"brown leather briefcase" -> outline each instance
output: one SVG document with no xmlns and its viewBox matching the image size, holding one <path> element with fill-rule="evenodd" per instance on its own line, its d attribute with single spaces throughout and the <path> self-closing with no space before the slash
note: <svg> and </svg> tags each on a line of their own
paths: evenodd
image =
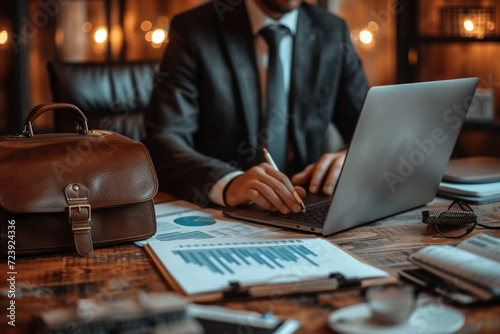
<svg viewBox="0 0 500 334">
<path fill-rule="evenodd" d="M 156 223 L 153 200 L 158 188 L 157 178 L 149 153 L 143 144 L 109 131 L 88 130 L 86 117 L 76 106 L 69 104 L 44 104 L 34 108 L 24 122 L 24 131 L 22 135 L 0 137 L 0 212 L 1 252 L 12 260 L 16 255 L 45 253 L 60 251 L 75 250 L 82 256 L 91 256 L 94 246 L 106 246 L 148 238 L 156 232 Z M 33 121 L 42 114 L 52 109 L 66 109 L 75 113 L 77 121 L 77 133 L 33 134 Z"/>
</svg>

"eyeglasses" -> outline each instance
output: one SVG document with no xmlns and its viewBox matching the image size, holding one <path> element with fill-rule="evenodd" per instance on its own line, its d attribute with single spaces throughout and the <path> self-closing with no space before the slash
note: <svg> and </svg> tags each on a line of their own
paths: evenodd
<svg viewBox="0 0 500 334">
<path fill-rule="evenodd" d="M 483 219 L 480 224 L 478 221 L 477 225 L 487 229 L 500 229 L 500 221 L 496 220 L 491 220 Z"/>
<path fill-rule="evenodd" d="M 406 284 L 402 285 L 396 284 L 391 285 L 382 285 L 370 287 L 363 292 L 369 307 L 371 310 L 373 319 L 386 324 L 399 324 L 408 320 L 415 310 L 417 306 L 417 297 L 421 290 L 415 286 Z"/>
<path fill-rule="evenodd" d="M 472 232 L 478 223 L 477 222 L 477 217 L 471 207 L 458 199 L 455 199 L 448 208 L 449 209 L 443 211 L 433 210 L 428 210 L 422 211 L 422 223 L 433 224 L 437 232 L 441 235 L 447 238 L 460 238 Z"/>
</svg>

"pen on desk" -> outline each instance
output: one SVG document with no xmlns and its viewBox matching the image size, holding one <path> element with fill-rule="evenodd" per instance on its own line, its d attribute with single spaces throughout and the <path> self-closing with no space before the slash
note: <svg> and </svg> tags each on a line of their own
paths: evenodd
<svg viewBox="0 0 500 334">
<path fill-rule="evenodd" d="M 264 156 L 267 161 L 275 170 L 279 171 L 278 167 L 277 166 L 271 156 L 269 152 L 266 148 L 263 148 L 263 150 Z M 297 191 L 294 191 L 293 194 L 294 197 L 301 206 L 302 208 L 302 212 L 306 212 L 306 208 L 304 203 L 302 199 L 298 194 Z"/>
</svg>

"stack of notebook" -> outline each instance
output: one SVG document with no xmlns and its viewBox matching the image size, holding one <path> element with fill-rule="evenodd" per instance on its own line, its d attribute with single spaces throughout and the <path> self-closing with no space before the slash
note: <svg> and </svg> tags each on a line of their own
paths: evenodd
<svg viewBox="0 0 500 334">
<path fill-rule="evenodd" d="M 474 204 L 486 204 L 500 201 L 500 158 L 481 156 L 477 157 L 470 157 L 450 160 L 442 181 L 439 186 L 438 195 L 443 197 L 452 198 L 459 198 L 467 202 Z"/>
<path fill-rule="evenodd" d="M 417 265 L 417 268 L 401 270 L 399 275 L 415 283 L 432 289 L 458 303 L 465 304 L 480 302 L 496 301 L 500 300 L 500 254 L 498 250 L 500 246 L 500 239 L 488 234 L 478 234 L 463 241 L 454 247 L 450 245 L 438 245 L 428 246 L 409 256 L 409 261 Z"/>
</svg>

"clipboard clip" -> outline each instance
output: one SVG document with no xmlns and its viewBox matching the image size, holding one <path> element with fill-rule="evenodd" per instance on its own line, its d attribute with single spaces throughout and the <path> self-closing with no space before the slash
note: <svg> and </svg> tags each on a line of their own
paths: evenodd
<svg viewBox="0 0 500 334">
<path fill-rule="evenodd" d="M 339 273 L 330 273 L 329 276 L 330 279 L 337 279 L 338 283 L 337 289 L 338 288 L 361 287 L 362 283 L 362 281 L 358 278 L 351 278 L 347 279 L 343 274 Z"/>
<path fill-rule="evenodd" d="M 330 273 L 328 277 L 304 281 L 260 285 L 248 286 L 243 286 L 237 281 L 230 281 L 227 289 L 222 292 L 223 299 L 245 298 L 252 297 L 263 297 L 268 296 L 278 289 L 285 294 L 317 293 L 327 291 L 334 291 L 343 288 L 361 287 L 362 283 L 359 278 L 351 278 L 347 279 L 342 273 Z"/>
<path fill-rule="evenodd" d="M 244 287 L 237 281 L 229 281 L 229 286 L 227 290 L 223 291 L 223 298 L 225 299 L 250 297 L 250 287 Z"/>
</svg>

